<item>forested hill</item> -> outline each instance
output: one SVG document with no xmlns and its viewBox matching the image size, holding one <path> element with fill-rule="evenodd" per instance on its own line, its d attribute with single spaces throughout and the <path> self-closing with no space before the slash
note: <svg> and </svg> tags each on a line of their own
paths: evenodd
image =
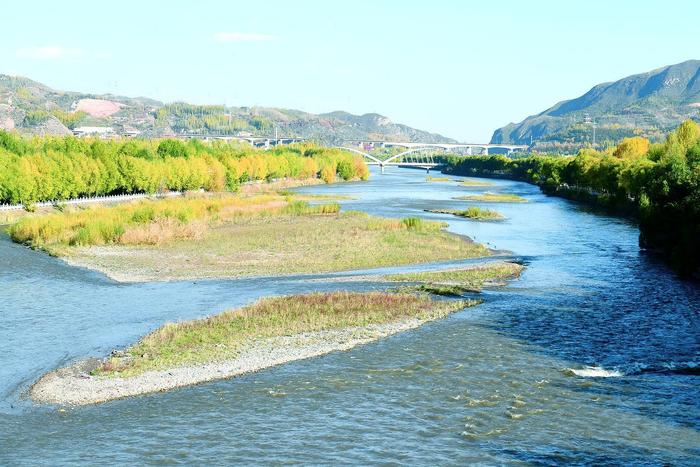
<svg viewBox="0 0 700 467">
<path fill-rule="evenodd" d="M 144 97 L 132 98 L 105 94 L 101 95 L 59 91 L 27 78 L 0 74 L 0 130 L 16 130 L 22 133 L 46 135 L 66 135 L 74 128 L 84 126 L 104 126 L 113 128 L 116 133 L 138 134 L 147 137 L 161 137 L 187 133 L 206 135 L 223 135 L 264 136 L 273 135 L 311 138 L 332 143 L 347 139 L 362 139 L 431 142 L 453 142 L 450 138 L 394 123 L 388 118 L 378 114 L 355 115 L 340 111 L 322 114 L 315 114 L 289 109 L 257 107 L 228 107 L 221 105 L 195 105 L 184 103 L 164 103 Z"/>
<path fill-rule="evenodd" d="M 642 136 L 654 141 L 661 141 L 669 131 L 687 119 L 700 120 L 700 60 L 691 60 L 678 64 L 672 65 L 624 78 L 614 82 L 597 85 L 583 95 L 575 99 L 563 101 L 538 114 L 529 117 L 519 123 L 512 123 L 494 131 L 491 143 L 534 144 L 534 148 L 543 151 L 575 151 L 583 145 L 592 143 L 594 122 L 596 126 L 596 146 L 600 148 L 615 144 L 625 137 Z"/>
</svg>

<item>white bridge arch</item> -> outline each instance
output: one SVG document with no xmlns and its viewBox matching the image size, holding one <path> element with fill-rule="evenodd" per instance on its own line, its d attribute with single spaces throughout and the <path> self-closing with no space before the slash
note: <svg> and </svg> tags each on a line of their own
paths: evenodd
<svg viewBox="0 0 700 467">
<path fill-rule="evenodd" d="M 385 166 L 402 166 L 423 168 L 427 171 L 438 166 L 443 165 L 439 162 L 435 161 L 432 154 L 415 157 L 405 160 L 405 156 L 416 154 L 429 150 L 434 152 L 438 148 L 432 147 L 415 147 L 394 155 L 384 160 L 382 160 L 363 151 L 353 148 L 341 146 L 336 146 L 337 149 L 345 150 L 357 154 L 362 155 L 366 160 L 367 165 L 376 165 L 380 167 L 383 174 Z"/>
<path fill-rule="evenodd" d="M 336 148 L 349 151 L 364 156 L 367 160 L 367 165 L 379 165 L 383 174 L 385 166 L 410 166 L 424 168 L 428 171 L 443 164 L 434 160 L 433 154 L 417 157 L 421 153 L 428 151 L 443 151 L 447 153 L 462 153 L 466 156 L 473 156 L 475 152 L 480 155 L 489 155 L 489 148 L 506 150 L 508 155 L 516 151 L 525 150 L 529 147 L 522 145 L 494 144 L 448 143 L 424 143 L 377 141 L 349 140 L 363 148 L 369 143 L 373 146 L 377 144 L 381 147 L 393 147 L 404 148 L 405 150 L 386 159 L 382 160 L 366 152 L 356 148 L 345 146 L 336 146 Z M 406 158 L 407 156 L 416 154 L 416 157 Z"/>
</svg>

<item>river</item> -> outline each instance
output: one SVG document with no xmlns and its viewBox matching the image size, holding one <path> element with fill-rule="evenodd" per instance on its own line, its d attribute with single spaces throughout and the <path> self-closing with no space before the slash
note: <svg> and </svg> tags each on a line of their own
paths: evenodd
<svg viewBox="0 0 700 467">
<path fill-rule="evenodd" d="M 500 179 L 491 187 L 465 187 L 452 183 L 425 182 L 425 174 L 417 170 L 390 168 L 385 176 L 374 172 L 368 182 L 308 187 L 297 191 L 354 196 L 343 207 L 391 217 L 421 216 L 447 221 L 450 229 L 496 248 L 509 250 L 528 264 L 522 277 L 505 288 L 484 291 L 485 303 L 423 327 L 348 351 L 289 364 L 244 377 L 93 406 L 61 409 L 35 405 L 24 397 L 28 386 L 45 372 L 78 359 L 104 355 L 168 321 L 189 319 L 247 303 L 260 296 L 347 287 L 349 283 L 310 282 L 304 277 L 138 284 L 121 284 L 11 243 L 4 234 L 0 239 L 0 464 L 265 463 L 402 463 L 433 464 L 495 463 L 698 464 L 700 460 L 700 286 L 678 279 L 666 266 L 638 251 L 637 228 L 630 221 L 593 212 L 571 202 L 542 195 L 535 186 Z M 465 206 L 451 197 L 487 189 L 523 195 L 528 204 L 489 204 L 507 217 L 505 222 L 482 222 L 424 213 L 422 209 Z M 605 377 L 585 376 L 586 365 Z M 377 287 L 372 284 L 353 284 L 358 289 Z"/>
</svg>

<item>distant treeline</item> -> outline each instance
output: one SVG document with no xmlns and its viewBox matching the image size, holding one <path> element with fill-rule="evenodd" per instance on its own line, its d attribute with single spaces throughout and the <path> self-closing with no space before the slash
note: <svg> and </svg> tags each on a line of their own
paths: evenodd
<svg viewBox="0 0 700 467">
<path fill-rule="evenodd" d="M 555 194 L 633 213 L 638 216 L 640 224 L 640 246 L 663 252 L 677 270 L 687 274 L 698 273 L 700 266 L 700 126 L 689 119 L 668 135 L 665 143 L 653 144 L 641 137 L 626 138 L 616 147 L 603 152 L 586 149 L 581 150 L 577 156 L 534 156 L 518 159 L 510 159 L 503 156 L 488 156 L 463 158 L 449 157 L 446 172 L 464 175 L 478 175 L 522 180 L 539 185 L 545 193 Z"/>
<path fill-rule="evenodd" d="M 193 140 L 186 142 L 174 139 L 152 140 L 125 140 L 119 141 L 65 137 L 23 138 L 17 134 L 0 131 L 0 203 L 18 203 L 29 204 L 40 201 L 62 200 L 82 196 L 133 193 L 153 193 L 164 190 L 184 190 L 235 191 L 240 184 L 248 181 L 287 178 L 302 179 L 318 177 L 329 183 L 338 177 L 345 180 L 356 178 L 367 179 L 368 169 L 362 158 L 339 150 L 309 145 L 282 146 L 263 151 L 236 143 L 217 142 L 209 143 Z"/>
</svg>

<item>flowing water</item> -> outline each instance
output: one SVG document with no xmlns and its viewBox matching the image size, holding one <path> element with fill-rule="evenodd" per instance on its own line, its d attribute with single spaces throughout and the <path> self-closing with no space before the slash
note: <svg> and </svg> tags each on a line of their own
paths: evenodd
<svg viewBox="0 0 700 467">
<path fill-rule="evenodd" d="M 484 291 L 485 303 L 409 332 L 348 351 L 293 363 L 243 377 L 93 406 L 63 409 L 32 404 L 25 396 L 28 386 L 45 372 L 78 359 L 107 354 L 112 348 L 125 346 L 166 321 L 189 319 L 250 302 L 259 296 L 348 287 L 367 289 L 378 285 L 310 281 L 304 277 L 141 284 L 121 284 L 10 243 L 6 236 L 0 237 L 0 464 L 263 463 L 404 463 L 433 464 L 495 463 L 698 464 L 700 460 L 700 286 L 677 279 L 664 265 L 638 251 L 636 227 L 628 221 L 591 212 L 565 200 L 542 196 L 536 187 L 517 182 L 493 181 L 494 186 L 469 188 L 452 183 L 426 182 L 422 171 L 390 168 L 384 176 L 374 173 L 369 182 L 304 188 L 304 192 L 349 194 L 356 199 L 343 201 L 344 207 L 392 217 L 423 216 L 449 222 L 449 229 L 520 257 L 529 265 L 522 277 L 504 289 Z M 487 190 L 519 194 L 530 201 L 525 204 L 488 204 L 508 217 L 505 222 L 479 222 L 422 212 L 427 208 L 465 206 L 451 197 Z"/>
</svg>

